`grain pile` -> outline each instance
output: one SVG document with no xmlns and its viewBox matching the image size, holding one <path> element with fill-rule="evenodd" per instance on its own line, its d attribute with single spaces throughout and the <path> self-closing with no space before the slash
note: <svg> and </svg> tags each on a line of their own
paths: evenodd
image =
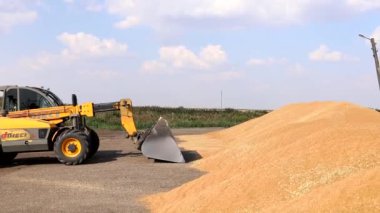
<svg viewBox="0 0 380 213">
<path fill-rule="evenodd" d="M 380 212 L 380 113 L 348 103 L 326 102 L 315 102 L 304 104 L 295 104 L 284 107 L 258 119 L 252 120 L 229 129 L 200 136 L 185 136 L 180 139 L 186 141 L 180 145 L 185 148 L 198 151 L 204 158 L 193 163 L 193 167 L 206 171 L 206 174 L 171 191 L 143 198 L 153 212 L 266 212 L 316 212 L 325 211 Z"/>
</svg>

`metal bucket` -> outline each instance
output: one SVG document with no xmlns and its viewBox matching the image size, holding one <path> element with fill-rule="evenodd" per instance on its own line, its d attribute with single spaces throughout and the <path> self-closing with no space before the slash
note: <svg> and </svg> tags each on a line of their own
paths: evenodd
<svg viewBox="0 0 380 213">
<path fill-rule="evenodd" d="M 180 149 L 179 148 L 166 120 L 160 117 L 156 124 L 151 128 L 141 135 L 139 141 L 139 148 L 142 152 L 143 155 L 149 158 L 165 161 L 172 162 L 181 163 L 185 163 L 185 160 Z"/>
</svg>

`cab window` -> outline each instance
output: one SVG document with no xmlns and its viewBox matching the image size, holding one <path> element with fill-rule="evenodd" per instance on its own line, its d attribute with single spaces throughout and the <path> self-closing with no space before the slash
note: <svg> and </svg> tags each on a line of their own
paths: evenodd
<svg viewBox="0 0 380 213">
<path fill-rule="evenodd" d="M 0 111 L 2 109 L 3 105 L 4 95 L 4 91 L 0 91 Z"/>
<path fill-rule="evenodd" d="M 51 107 L 52 105 L 46 98 L 46 97 L 35 91 L 26 89 L 19 89 L 20 91 L 20 110 L 35 109 L 40 108 Z"/>
<path fill-rule="evenodd" d="M 18 109 L 18 100 L 17 89 L 9 89 L 8 91 L 7 89 L 5 100 L 5 105 L 4 109 L 8 111 L 17 111 Z"/>
</svg>

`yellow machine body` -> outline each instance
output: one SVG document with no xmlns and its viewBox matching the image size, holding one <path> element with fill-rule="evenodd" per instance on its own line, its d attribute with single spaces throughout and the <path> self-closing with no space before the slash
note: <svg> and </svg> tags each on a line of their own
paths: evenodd
<svg viewBox="0 0 380 213">
<path fill-rule="evenodd" d="M 71 105 L 66 105 L 53 93 L 43 88 L 10 86 L 0 86 L 0 162 L 7 162 L 15 157 L 18 152 L 40 151 L 53 150 L 56 154 L 59 161 L 68 165 L 75 165 L 81 163 L 95 154 L 99 147 L 99 138 L 96 132 L 87 126 L 85 120 L 88 117 L 94 117 L 96 113 L 110 111 L 120 111 L 120 116 L 121 124 L 127 134 L 127 137 L 132 137 L 138 142 L 139 148 L 146 157 L 174 162 L 184 162 L 183 157 L 169 128 L 167 122 L 160 119 L 155 126 L 142 134 L 138 134 L 133 116 L 132 101 L 129 99 L 122 99 L 116 102 L 96 104 L 91 102 L 88 102 L 78 105 L 76 100 L 76 96 L 73 94 L 73 100 Z"/>
<path fill-rule="evenodd" d="M 16 118 L 0 117 L 0 140 L 2 147 L 2 151 L 7 152 L 17 152 L 40 151 L 49 150 L 49 141 L 48 137 L 50 132 L 53 127 L 54 130 L 55 125 L 43 120 L 40 120 L 28 118 Z"/>
<path fill-rule="evenodd" d="M 16 119 L 8 117 L 0 117 L 0 131 L 2 131 L 5 129 L 21 129 L 40 128 L 50 128 L 55 125 L 50 123 L 47 121 L 29 118 L 16 118 Z"/>
</svg>

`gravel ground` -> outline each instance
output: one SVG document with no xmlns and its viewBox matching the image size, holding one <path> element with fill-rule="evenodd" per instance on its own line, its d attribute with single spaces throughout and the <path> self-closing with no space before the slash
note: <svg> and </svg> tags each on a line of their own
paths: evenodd
<svg viewBox="0 0 380 213">
<path fill-rule="evenodd" d="M 0 179 L 1 193 L 0 212 L 149 212 L 138 199 L 145 195 L 167 191 L 202 175 L 200 171 L 190 168 L 190 163 L 182 164 L 155 162 L 144 157 L 140 152 L 135 149 L 135 145 L 129 140 L 124 138 L 124 133 L 120 131 L 98 131 L 101 142 L 98 153 L 86 163 L 78 166 L 65 166 L 57 161 L 53 152 L 46 152 L 24 153 L 19 154 L 12 165 L 0 167 Z M 173 131 L 175 135 L 182 134 L 196 134 L 216 130 L 214 128 L 206 129 L 179 129 Z M 187 160 L 191 161 L 200 157 L 195 151 L 187 150 L 182 152 Z"/>
</svg>

